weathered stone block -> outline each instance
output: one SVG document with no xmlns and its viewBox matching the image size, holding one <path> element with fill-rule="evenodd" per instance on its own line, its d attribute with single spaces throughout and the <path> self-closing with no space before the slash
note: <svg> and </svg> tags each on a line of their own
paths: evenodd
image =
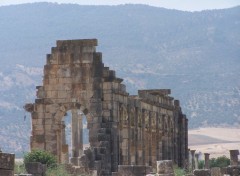
<svg viewBox="0 0 240 176">
<path fill-rule="evenodd" d="M 35 125 L 43 125 L 43 119 L 32 119 L 32 124 Z"/>
<path fill-rule="evenodd" d="M 35 135 L 35 139 L 37 143 L 44 143 L 45 139 L 44 135 Z"/>
<path fill-rule="evenodd" d="M 213 167 L 215 168 L 211 168 L 211 176 L 222 176 L 221 169 L 218 167 Z"/>
<path fill-rule="evenodd" d="M 15 154 L 3 153 L 0 152 L 0 169 L 10 170 L 14 170 L 14 166 Z"/>
<path fill-rule="evenodd" d="M 194 176 L 211 176 L 211 171 L 207 169 L 202 169 L 200 170 L 194 170 L 193 174 L 194 172 Z"/>
<path fill-rule="evenodd" d="M 174 172 L 173 168 L 173 164 L 171 160 L 164 160 L 160 161 L 157 161 L 157 174 L 173 174 Z"/>
<path fill-rule="evenodd" d="M 30 174 L 36 175 L 37 174 L 41 174 L 43 175 L 46 171 L 47 168 L 46 165 L 42 164 L 38 162 L 29 162 L 31 163 L 26 163 L 25 165 L 26 171 Z"/>
<path fill-rule="evenodd" d="M 0 176 L 14 176 L 14 171 L 12 170 L 8 170 L 0 169 Z"/>
</svg>

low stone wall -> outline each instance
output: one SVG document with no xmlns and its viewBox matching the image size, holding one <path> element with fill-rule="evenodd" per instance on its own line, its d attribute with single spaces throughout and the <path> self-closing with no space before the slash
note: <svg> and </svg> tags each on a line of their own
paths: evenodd
<svg viewBox="0 0 240 176">
<path fill-rule="evenodd" d="M 133 165 L 135 166 L 131 165 L 119 165 L 118 168 L 118 172 L 112 173 L 112 176 L 145 176 L 150 173 L 151 169 L 151 167 L 149 166 Z"/>
<path fill-rule="evenodd" d="M 0 176 L 14 176 L 14 168 L 15 154 L 4 153 L 0 152 Z"/>
<path fill-rule="evenodd" d="M 32 174 L 32 176 L 45 176 L 45 173 L 47 169 L 46 165 L 42 164 L 38 162 L 29 162 L 31 163 L 26 163 L 25 166 L 25 168 L 28 174 Z"/>
<path fill-rule="evenodd" d="M 194 172 L 194 176 L 211 176 L 211 171 L 208 169 L 200 169 L 198 170 L 194 170 L 193 174 Z"/>
</svg>

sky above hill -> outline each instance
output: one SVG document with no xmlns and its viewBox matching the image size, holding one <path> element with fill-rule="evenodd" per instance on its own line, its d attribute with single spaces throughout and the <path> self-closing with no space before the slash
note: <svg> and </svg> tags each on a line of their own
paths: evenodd
<svg viewBox="0 0 240 176">
<path fill-rule="evenodd" d="M 201 1 L 193 0 L 87 0 L 89 1 L 83 0 L 1 0 L 0 2 L 0 6 L 6 5 L 19 4 L 26 3 L 41 2 L 45 1 L 46 2 L 68 3 L 71 3 L 83 5 L 109 5 L 130 4 L 147 4 L 153 6 L 162 7 L 170 9 L 175 9 L 187 11 L 197 11 L 209 9 L 219 9 L 228 8 L 240 5 L 240 0 L 199 0 Z"/>
</svg>

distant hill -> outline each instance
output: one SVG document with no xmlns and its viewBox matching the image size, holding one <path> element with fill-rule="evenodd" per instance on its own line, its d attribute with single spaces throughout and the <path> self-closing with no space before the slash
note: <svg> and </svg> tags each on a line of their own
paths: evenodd
<svg viewBox="0 0 240 176">
<path fill-rule="evenodd" d="M 46 61 L 45 56 L 55 44 L 56 40 L 63 39 L 98 38 L 99 44 L 97 50 L 103 52 L 103 60 L 106 65 L 117 71 L 117 76 L 123 78 L 130 93 L 135 94 L 138 89 L 153 88 L 170 88 L 174 97 L 180 99 L 183 110 L 189 118 L 189 128 L 210 125 L 239 125 L 240 121 L 240 31 L 240 7 L 220 10 L 214 10 L 198 12 L 186 12 L 142 5 L 96 6 L 62 5 L 50 3 L 34 3 L 30 4 L 0 7 L 0 112 L 0 139 L 2 147 L 6 150 L 25 151 L 28 146 L 30 126 L 29 115 L 23 111 L 22 106 L 27 102 L 33 102 L 35 97 L 35 86 L 41 85 L 42 69 Z M 23 120 L 26 115 L 26 121 Z"/>
</svg>

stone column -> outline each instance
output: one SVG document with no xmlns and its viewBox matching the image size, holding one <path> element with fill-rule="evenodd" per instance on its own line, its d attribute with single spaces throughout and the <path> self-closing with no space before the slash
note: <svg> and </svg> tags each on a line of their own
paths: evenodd
<svg viewBox="0 0 240 176">
<path fill-rule="evenodd" d="M 83 154 L 83 125 L 82 121 L 83 117 L 83 114 L 78 114 L 78 144 L 77 148 L 79 156 L 82 156 Z"/>
<path fill-rule="evenodd" d="M 190 160 L 191 154 L 190 150 L 188 147 L 187 154 L 187 160 L 185 164 L 185 168 L 187 172 L 191 170 L 190 164 Z"/>
<path fill-rule="evenodd" d="M 63 146 L 65 143 L 66 145 L 66 139 L 65 128 L 66 126 L 64 121 L 61 121 L 61 136 L 62 140 L 61 138 Z"/>
<path fill-rule="evenodd" d="M 195 161 L 195 169 L 198 169 L 199 155 L 199 153 L 196 153 L 195 156 L 196 160 Z"/>
<path fill-rule="evenodd" d="M 211 154 L 208 153 L 204 153 L 205 161 L 204 169 L 205 167 L 205 169 L 209 169 L 210 168 L 209 163 L 209 155 Z"/>
<path fill-rule="evenodd" d="M 72 128 L 72 154 L 71 163 L 75 165 L 78 165 L 79 150 L 78 149 L 79 140 L 78 131 L 78 117 L 77 110 L 72 110 L 72 124 L 71 122 Z"/>
<path fill-rule="evenodd" d="M 230 165 L 233 166 L 237 166 L 238 164 L 238 160 L 239 150 L 230 150 Z"/>
<path fill-rule="evenodd" d="M 66 126 L 64 121 L 61 121 L 61 148 L 60 146 L 61 150 L 61 163 L 69 163 L 69 156 L 68 145 L 66 141 L 66 137 L 65 130 Z"/>
<path fill-rule="evenodd" d="M 191 156 L 192 160 L 191 164 L 192 168 L 192 172 L 195 168 L 195 156 L 194 158 L 195 154 L 195 151 L 197 150 L 191 150 L 190 153 L 191 151 Z"/>
</svg>

